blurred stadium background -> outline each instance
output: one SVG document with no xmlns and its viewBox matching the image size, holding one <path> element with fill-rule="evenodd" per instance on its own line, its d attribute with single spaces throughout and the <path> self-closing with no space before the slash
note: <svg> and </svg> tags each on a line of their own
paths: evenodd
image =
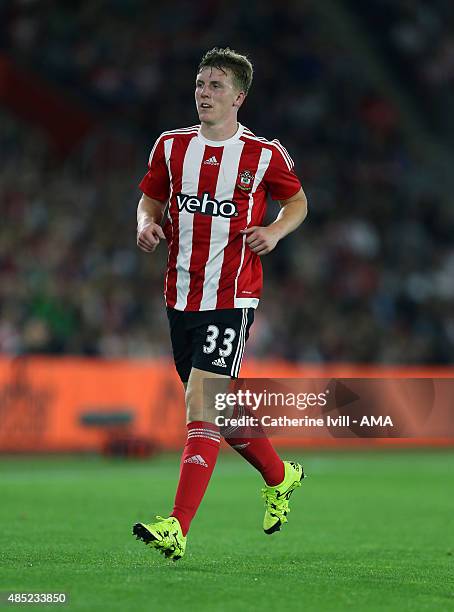
<svg viewBox="0 0 454 612">
<path fill-rule="evenodd" d="M 162 131 L 196 123 L 193 95 L 195 70 L 203 52 L 213 46 L 229 46 L 250 56 L 255 66 L 254 84 L 239 119 L 258 135 L 281 140 L 293 157 L 309 201 L 309 216 L 301 229 L 284 240 L 265 260 L 265 291 L 247 347 L 244 372 L 251 376 L 382 375 L 451 376 L 454 347 L 454 118 L 452 100 L 454 77 L 454 5 L 451 0 L 196 0 L 74 0 L 4 0 L 0 10 L 0 452 L 97 450 L 146 456 L 158 449 L 178 449 L 184 437 L 183 398 L 173 368 L 162 294 L 166 248 L 150 257 L 136 249 L 135 217 L 139 188 L 153 141 Z M 246 496 L 258 483 L 247 467 L 225 456 L 201 511 L 189 557 L 200 570 L 168 576 L 153 558 L 154 585 L 175 588 L 185 609 L 217 609 L 215 595 L 246 597 L 243 609 L 280 607 L 272 581 L 277 556 L 288 605 L 296 610 L 303 601 L 307 610 L 448 610 L 445 535 L 454 514 L 446 480 L 452 473 L 451 449 L 339 453 L 304 449 L 306 470 L 314 475 L 304 517 L 272 551 L 255 541 L 256 518 L 245 512 L 244 530 L 231 524 L 230 496 L 240 486 Z M 175 609 L 146 590 L 150 561 L 146 552 L 133 550 L 125 524 L 170 505 L 178 469 L 177 455 L 164 455 L 142 465 L 86 457 L 14 458 L 5 454 L 0 462 L 2 502 L 2 588 L 69 588 L 83 609 Z M 217 536 L 231 555 L 218 561 Z M 204 602 L 190 599 L 199 579 Z M 230 579 L 230 591 L 215 580 L 221 572 Z M 105 524 L 109 524 L 110 542 L 103 537 Z"/>
<path fill-rule="evenodd" d="M 144 174 L 150 148 L 161 131 L 197 122 L 193 98 L 194 70 L 205 48 L 227 45 L 250 54 L 255 66 L 255 81 L 240 120 L 260 136 L 279 138 L 291 152 L 309 198 L 310 214 L 302 229 L 281 243 L 271 258 L 265 258 L 265 293 L 248 347 L 248 356 L 304 363 L 348 362 L 398 364 L 451 364 L 454 347 L 454 209 L 452 205 L 452 147 L 454 135 L 451 101 L 453 77 L 452 2 L 442 1 L 375 0 L 367 3 L 340 1 L 206 1 L 172 0 L 161 4 L 138 0 L 104 0 L 68 3 L 45 0 L 15 0 L 1 3 L 1 147 L 0 190 L 2 212 L 0 264 L 1 284 L 0 352 L 7 354 L 39 354 L 114 357 L 168 357 L 169 345 L 161 292 L 165 247 L 154 257 L 143 255 L 135 247 L 135 209 L 139 195 L 137 183 Z"/>
<path fill-rule="evenodd" d="M 347 0 L 305 1 L 188 1 L 104 0 L 92 1 L 13 0 L 1 3 L 0 92 L 1 133 L 0 138 L 0 342 L 3 419 L 1 448 L 27 445 L 25 431 L 31 432 L 28 446 L 72 447 L 62 436 L 72 425 L 78 428 L 82 449 L 94 444 L 96 431 L 73 423 L 76 417 L 96 425 L 96 411 L 115 413 L 114 423 L 130 423 L 131 408 L 139 431 L 148 432 L 159 414 L 163 437 L 173 427 L 176 447 L 185 425 L 176 430 L 181 396 L 170 360 L 170 345 L 162 294 L 166 252 L 164 244 L 152 257 L 138 251 L 135 241 L 135 212 L 139 194 L 137 184 L 145 172 L 150 147 L 160 132 L 197 121 L 193 99 L 194 72 L 203 51 L 215 45 L 232 47 L 249 54 L 255 65 L 255 81 L 240 120 L 261 136 L 280 139 L 291 153 L 309 199 L 310 214 L 301 229 L 285 239 L 271 257 L 264 258 L 265 290 L 247 348 L 246 370 L 249 376 L 279 371 L 281 376 L 302 376 L 309 365 L 323 369 L 337 364 L 445 367 L 451 365 L 454 346 L 454 291 L 453 122 L 450 110 L 453 77 L 452 3 L 445 1 L 374 0 L 366 4 Z M 173 401 L 175 411 L 162 418 L 163 401 Z M 269 205 L 269 219 L 276 215 L 276 205 Z M 45 434 L 54 426 L 53 445 Z"/>
</svg>

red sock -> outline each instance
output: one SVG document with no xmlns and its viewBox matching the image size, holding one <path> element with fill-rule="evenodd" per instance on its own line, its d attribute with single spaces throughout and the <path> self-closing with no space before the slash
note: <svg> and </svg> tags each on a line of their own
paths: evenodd
<svg viewBox="0 0 454 612">
<path fill-rule="evenodd" d="M 276 486 L 284 481 L 285 473 L 284 463 L 275 450 L 261 427 L 254 429 L 254 436 L 251 436 L 251 429 L 247 427 L 236 427 L 235 429 L 230 428 L 222 433 L 227 443 L 261 473 L 267 485 L 272 486 Z M 245 415 L 252 416 L 246 407 L 235 407 L 233 418 L 238 418 Z"/>
<path fill-rule="evenodd" d="M 211 422 L 195 421 L 188 424 L 188 436 L 181 459 L 180 474 L 179 482 L 176 494 L 174 507 L 171 515 L 179 520 L 184 536 L 188 532 L 190 524 L 202 500 L 217 460 L 220 443 L 220 437 L 219 428 Z"/>
</svg>

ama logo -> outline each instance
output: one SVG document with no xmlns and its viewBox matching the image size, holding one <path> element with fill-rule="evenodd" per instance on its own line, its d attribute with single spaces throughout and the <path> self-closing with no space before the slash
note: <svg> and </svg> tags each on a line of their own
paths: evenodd
<svg viewBox="0 0 454 612">
<path fill-rule="evenodd" d="M 213 198 L 211 198 L 209 192 L 204 192 L 201 198 L 180 193 L 176 194 L 176 200 L 179 212 L 185 210 L 190 213 L 198 213 L 215 217 L 229 218 L 238 216 L 237 206 L 234 201 L 225 200 L 220 202 Z"/>
</svg>

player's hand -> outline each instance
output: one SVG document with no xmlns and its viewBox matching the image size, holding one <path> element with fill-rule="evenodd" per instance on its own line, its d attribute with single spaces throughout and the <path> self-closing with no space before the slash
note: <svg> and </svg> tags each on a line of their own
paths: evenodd
<svg viewBox="0 0 454 612">
<path fill-rule="evenodd" d="M 165 240 L 165 236 L 161 226 L 153 222 L 152 222 L 147 225 L 140 231 L 137 232 L 137 244 L 140 249 L 146 252 L 150 253 L 154 252 L 154 251 L 159 244 L 161 239 Z"/>
<path fill-rule="evenodd" d="M 247 235 L 246 241 L 251 250 L 258 255 L 261 256 L 268 254 L 274 249 L 281 237 L 276 229 L 271 226 L 265 227 L 253 226 L 241 231 L 241 233 Z"/>
</svg>

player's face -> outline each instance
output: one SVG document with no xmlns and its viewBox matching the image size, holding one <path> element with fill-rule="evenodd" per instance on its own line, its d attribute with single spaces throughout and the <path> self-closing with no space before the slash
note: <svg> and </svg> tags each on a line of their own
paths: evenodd
<svg viewBox="0 0 454 612">
<path fill-rule="evenodd" d="M 200 121 L 210 125 L 215 125 L 235 116 L 244 99 L 244 92 L 240 92 L 235 88 L 231 74 L 229 70 L 224 71 L 216 68 L 209 67 L 202 70 L 198 74 L 196 78 L 195 100 Z"/>
</svg>

